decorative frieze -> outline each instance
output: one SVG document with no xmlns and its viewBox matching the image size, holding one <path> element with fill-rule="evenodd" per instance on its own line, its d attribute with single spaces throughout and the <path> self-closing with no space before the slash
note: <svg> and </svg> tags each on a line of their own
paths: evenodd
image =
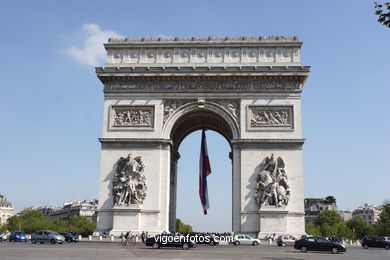
<svg viewBox="0 0 390 260">
<path fill-rule="evenodd" d="M 293 129 L 293 106 L 248 106 L 248 129 L 261 128 L 268 128 L 266 129 L 272 128 Z"/>
<path fill-rule="evenodd" d="M 113 128 L 119 128 L 140 127 L 153 128 L 154 118 L 154 107 L 150 106 L 111 106 L 110 116 L 111 126 Z"/>
<path fill-rule="evenodd" d="M 190 91 L 193 92 L 202 92 L 206 91 L 211 92 L 225 92 L 223 93 L 236 92 L 287 92 L 300 91 L 302 84 L 303 84 L 302 79 L 298 78 L 289 79 L 281 78 L 276 78 L 274 79 L 263 79 L 256 81 L 189 81 L 132 81 L 124 83 L 106 83 L 104 89 L 105 93 L 112 92 L 186 92 Z"/>
</svg>

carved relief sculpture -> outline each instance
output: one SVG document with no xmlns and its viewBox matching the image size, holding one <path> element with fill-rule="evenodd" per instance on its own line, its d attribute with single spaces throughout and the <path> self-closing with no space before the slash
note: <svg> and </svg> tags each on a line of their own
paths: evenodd
<svg viewBox="0 0 390 260">
<path fill-rule="evenodd" d="M 114 205 L 118 206 L 134 204 L 142 204 L 146 196 L 147 188 L 146 183 L 146 179 L 144 173 L 145 164 L 144 166 L 141 156 L 135 157 L 133 158 L 131 153 L 126 158 L 122 157 L 118 160 L 116 169 L 114 177 L 112 181 L 112 191 L 114 199 Z"/>
<path fill-rule="evenodd" d="M 292 107 L 251 107 L 250 126 L 253 127 L 292 127 L 291 122 L 292 122 L 291 113 Z"/>
<path fill-rule="evenodd" d="M 185 103 L 186 102 L 180 101 L 165 101 L 164 104 L 164 117 L 163 122 L 165 123 L 168 118 L 174 111 Z"/>
<path fill-rule="evenodd" d="M 265 157 L 260 165 L 260 171 L 258 174 L 257 179 L 256 192 L 255 196 L 257 204 L 259 208 L 264 205 L 269 206 L 277 206 L 275 207 L 287 206 L 290 196 L 290 188 L 288 182 L 288 178 L 284 168 L 286 167 L 283 160 L 280 156 L 275 160 L 274 156 L 272 153 L 270 157 Z"/>
<path fill-rule="evenodd" d="M 153 107 L 146 107 L 144 108 L 140 107 L 118 106 L 113 107 L 114 112 L 113 119 L 113 127 L 153 127 Z"/>
<path fill-rule="evenodd" d="M 239 101 L 235 101 L 228 100 L 230 101 L 217 101 L 216 103 L 220 104 L 223 107 L 239 122 L 239 113 L 240 105 Z"/>
</svg>

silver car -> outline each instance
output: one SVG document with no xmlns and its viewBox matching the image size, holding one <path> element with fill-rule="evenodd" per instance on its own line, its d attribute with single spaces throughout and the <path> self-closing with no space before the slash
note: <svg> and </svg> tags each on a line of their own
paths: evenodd
<svg viewBox="0 0 390 260">
<path fill-rule="evenodd" d="M 45 242 L 51 242 L 49 243 L 54 244 L 59 243 L 60 244 L 64 243 L 65 239 L 63 236 L 56 232 L 49 230 L 41 230 L 36 232 L 31 235 L 31 241 L 34 245 L 35 244 L 38 242 L 42 243 L 41 244 Z"/>
<path fill-rule="evenodd" d="M 256 246 L 260 244 L 260 240 L 255 238 L 253 238 L 247 235 L 239 234 L 234 237 L 233 245 L 238 245 L 243 244 Z"/>
<path fill-rule="evenodd" d="M 293 246 L 295 244 L 296 238 L 292 237 L 294 236 L 288 235 L 282 235 L 278 237 L 277 241 L 277 245 L 280 246 Z"/>
</svg>

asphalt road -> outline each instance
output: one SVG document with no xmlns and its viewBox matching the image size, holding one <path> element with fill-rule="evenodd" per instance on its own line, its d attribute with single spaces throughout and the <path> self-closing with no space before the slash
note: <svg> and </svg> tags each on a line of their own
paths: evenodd
<svg viewBox="0 0 390 260">
<path fill-rule="evenodd" d="M 217 246 L 199 245 L 194 249 L 184 250 L 180 248 L 170 248 L 154 249 L 138 244 L 134 246 L 123 246 L 118 243 L 91 242 L 67 243 L 61 245 L 41 244 L 35 244 L 20 242 L 4 242 L 0 244 L 0 260 L 17 259 L 92 259 L 96 260 L 103 259 L 105 260 L 128 259 L 136 258 L 141 259 L 235 259 L 240 259 L 295 260 L 311 259 L 309 260 L 336 259 L 354 260 L 367 259 L 371 260 L 380 259 L 390 259 L 390 250 L 378 249 L 370 249 L 366 250 L 362 248 L 353 246 L 347 248 L 347 252 L 335 255 L 327 252 L 314 252 L 302 253 L 290 247 L 279 247 L 272 245 L 248 246 L 219 245 Z"/>
</svg>

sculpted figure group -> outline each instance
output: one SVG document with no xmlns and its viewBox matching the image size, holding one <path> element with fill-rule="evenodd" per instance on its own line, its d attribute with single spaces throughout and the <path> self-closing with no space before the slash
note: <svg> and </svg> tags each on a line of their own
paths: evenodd
<svg viewBox="0 0 390 260">
<path fill-rule="evenodd" d="M 289 124 L 288 117 L 289 115 L 287 110 L 262 110 L 253 115 L 253 117 L 251 120 L 251 125 L 254 126 L 288 126 Z"/>
<path fill-rule="evenodd" d="M 280 156 L 275 160 L 273 153 L 270 157 L 265 157 L 259 167 L 261 167 L 257 177 L 256 194 L 256 201 L 259 208 L 263 205 L 268 205 L 275 206 L 279 207 L 287 205 L 290 197 L 290 188 L 288 182 L 288 178 L 284 168 L 286 167 L 283 160 Z"/>
<path fill-rule="evenodd" d="M 115 113 L 114 124 L 114 126 L 151 126 L 151 116 L 149 111 L 137 110 L 130 110 L 128 111 L 119 111 Z"/>
<path fill-rule="evenodd" d="M 141 156 L 135 157 L 133 158 L 131 153 L 126 158 L 122 157 L 118 160 L 117 165 L 116 171 L 112 183 L 112 192 L 114 196 L 114 205 L 117 206 L 135 204 L 142 204 L 146 196 L 147 187 L 146 186 L 146 179 L 144 173 L 145 164 L 144 166 Z"/>
</svg>

